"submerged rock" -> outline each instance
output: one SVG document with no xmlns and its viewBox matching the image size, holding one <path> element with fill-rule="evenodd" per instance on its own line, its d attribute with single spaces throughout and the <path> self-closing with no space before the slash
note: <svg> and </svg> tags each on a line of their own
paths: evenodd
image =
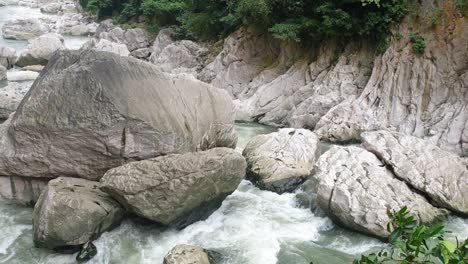
<svg viewBox="0 0 468 264">
<path fill-rule="evenodd" d="M 235 191 L 245 174 L 246 163 L 243 157 L 234 150 L 226 148 L 216 148 L 206 151 L 175 155 L 169 155 L 147 160 L 129 163 L 108 171 L 101 180 L 101 188 L 110 194 L 128 209 L 138 215 L 165 225 L 170 225 L 182 228 L 196 221 L 205 219 L 220 206 L 223 200 L 230 194 Z"/>
<path fill-rule="evenodd" d="M 280 193 L 292 191 L 308 177 L 312 175 L 313 170 L 316 160 L 320 153 L 319 141 L 317 136 L 311 131 L 304 129 L 282 129 L 277 132 L 265 135 L 259 135 L 250 140 L 243 152 L 248 165 L 247 172 L 247 178 L 256 184 L 260 188 Z"/>
<path fill-rule="evenodd" d="M 445 211 L 432 206 L 425 197 L 412 190 L 405 182 L 396 178 L 374 154 L 359 147 L 342 147 L 334 146 L 321 156 L 316 165 L 317 173 L 313 176 L 316 182 L 317 204 L 322 209 L 337 223 L 354 230 L 375 236 L 382 237 L 388 237 L 387 225 L 389 218 L 387 214 L 388 209 L 396 211 L 406 206 L 420 223 L 430 223 L 445 215 Z"/>
<path fill-rule="evenodd" d="M 37 19 L 30 18 L 28 19 L 20 19 L 8 21 L 4 24 L 2 28 L 2 32 L 3 38 L 8 39 L 24 40 L 28 40 L 37 37 L 46 33 L 48 29 L 44 24 Z"/>
<path fill-rule="evenodd" d="M 190 245 L 186 245 L 182 244 L 183 245 L 178 245 L 173 248 L 164 258 L 163 264 L 215 264 L 210 262 L 208 252 L 202 248 Z"/>
<path fill-rule="evenodd" d="M 392 168 L 396 176 L 407 183 L 414 188 L 426 194 L 435 205 L 449 209 L 459 213 L 468 214 L 468 162 L 455 154 L 439 148 L 422 139 L 400 133 L 381 130 L 379 131 L 362 133 L 361 137 L 363 142 L 363 147 L 374 153 L 383 160 L 386 164 Z"/>
<path fill-rule="evenodd" d="M 39 37 L 29 40 L 29 44 L 27 48 L 21 52 L 16 63 L 18 66 L 23 67 L 29 65 L 45 65 L 49 60 L 52 56 L 54 52 L 58 50 L 65 49 L 64 40 L 62 36 L 58 34 L 54 33 L 49 33 Z"/>
<path fill-rule="evenodd" d="M 77 254 L 76 259 L 79 262 L 85 262 L 91 259 L 95 256 L 97 255 L 97 249 L 95 245 L 91 242 L 86 242 L 88 243 L 85 243 L 79 253 Z"/>
<path fill-rule="evenodd" d="M 105 52 L 90 51 L 58 51 L 36 81 L 12 117 L 10 125 L 0 136 L 0 175 L 10 176 L 41 177 L 53 178 L 63 176 L 69 176 L 97 180 L 108 170 L 130 161 L 146 159 L 173 153 L 185 153 L 217 147 L 235 147 L 237 139 L 234 129 L 234 107 L 227 93 L 202 82 L 178 76 L 170 76 L 159 71 L 151 64 Z"/>
<path fill-rule="evenodd" d="M 84 244 L 99 237 L 102 233 L 110 229 L 119 223 L 124 214 L 124 209 L 107 194 L 100 190 L 97 182 L 90 181 L 82 179 L 60 177 L 49 182 L 40 197 L 34 209 L 33 218 L 33 225 L 34 243 L 36 247 L 41 247 L 53 249 L 60 249 L 68 247 L 73 248 Z"/>
</svg>

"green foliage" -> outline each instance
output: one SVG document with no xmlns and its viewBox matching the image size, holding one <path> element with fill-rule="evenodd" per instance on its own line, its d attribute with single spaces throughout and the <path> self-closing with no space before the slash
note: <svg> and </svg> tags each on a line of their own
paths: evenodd
<svg viewBox="0 0 468 264">
<path fill-rule="evenodd" d="M 242 25 L 254 27 L 264 32 L 270 31 L 276 38 L 296 42 L 313 40 L 317 41 L 324 38 L 337 38 L 344 39 L 364 37 L 372 39 L 378 42 L 387 36 L 391 25 L 400 21 L 407 12 L 407 0 L 367 0 L 353 1 L 331 0 L 318 0 L 314 1 L 306 0 L 81 0 L 88 10 L 96 13 L 99 17 L 119 13 L 118 23 L 125 23 L 136 17 L 143 16 L 148 27 L 157 28 L 168 26 L 175 26 L 174 36 L 178 38 L 209 39 L 217 39 L 235 30 Z"/>
<path fill-rule="evenodd" d="M 411 33 L 410 36 L 410 41 L 412 44 L 412 51 L 415 53 L 423 53 L 426 47 L 425 41 L 424 37 L 420 36 L 420 35 L 415 33 Z"/>
<path fill-rule="evenodd" d="M 444 238 L 446 232 L 443 225 L 435 225 L 430 227 L 418 224 L 414 217 L 410 215 L 408 209 L 405 207 L 395 213 L 388 213 L 391 221 L 388 225 L 388 231 L 391 232 L 389 239 L 390 249 L 384 249 L 377 253 L 373 253 L 366 256 L 361 256 L 361 260 L 355 260 L 353 264 L 371 264 L 394 263 L 408 264 L 413 263 L 424 263 L 463 264 L 468 263 L 468 239 L 461 243 L 459 242 L 454 243 Z"/>
</svg>

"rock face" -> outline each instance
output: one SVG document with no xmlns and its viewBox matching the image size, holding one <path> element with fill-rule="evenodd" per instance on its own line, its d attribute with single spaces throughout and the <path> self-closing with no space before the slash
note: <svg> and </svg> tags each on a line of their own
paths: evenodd
<svg viewBox="0 0 468 264">
<path fill-rule="evenodd" d="M 333 141 L 343 141 L 359 138 L 360 131 L 366 131 L 390 127 L 394 127 L 397 131 L 429 140 L 445 149 L 467 156 L 468 152 L 468 95 L 467 91 L 468 83 L 468 54 L 467 50 L 468 36 L 468 20 L 464 17 L 459 15 L 453 4 L 446 2 L 443 7 L 445 11 L 440 16 L 436 29 L 426 23 L 414 23 L 411 17 L 406 18 L 394 31 L 404 38 L 394 38 L 384 54 L 376 58 L 372 75 L 362 94 L 357 98 L 334 108 L 327 115 L 322 118 L 317 126 L 319 135 Z M 423 54 L 414 54 L 409 37 L 412 32 L 418 32 L 425 40 L 426 48 Z M 421 12 L 430 15 L 436 10 L 431 1 L 422 1 Z"/>
<path fill-rule="evenodd" d="M 194 246 L 188 245 L 177 245 L 166 255 L 164 259 L 163 264 L 210 264 L 209 257 L 206 251 L 202 248 Z"/>
<path fill-rule="evenodd" d="M 220 206 L 225 197 L 234 192 L 245 175 L 246 163 L 243 157 L 234 150 L 226 148 L 216 148 L 207 151 L 183 154 L 168 155 L 144 161 L 132 162 L 108 171 L 101 180 L 101 188 L 110 194 L 128 209 L 138 215 L 165 225 L 170 225 L 182 228 L 196 221 L 207 218 L 210 214 Z"/>
<path fill-rule="evenodd" d="M 0 119 L 7 119 L 10 115 L 12 113 L 16 110 L 19 104 L 23 98 L 30 88 L 32 84 L 31 82 L 24 82 L 20 83 L 14 82 L 9 82 L 7 86 L 0 89 Z"/>
<path fill-rule="evenodd" d="M 247 178 L 256 184 L 260 188 L 280 193 L 292 191 L 307 178 L 312 175 L 314 166 L 317 159 L 320 154 L 320 150 L 318 137 L 311 131 L 304 129 L 289 129 L 282 129 L 277 132 L 265 135 L 259 135 L 253 138 L 247 145 L 243 152 L 248 165 L 247 172 Z"/>
<path fill-rule="evenodd" d="M 229 36 L 225 41 L 223 49 L 217 57 L 201 71 L 198 77 L 202 80 L 209 82 L 216 86 L 227 90 L 237 102 L 237 120 L 254 120 L 267 124 L 314 129 L 320 118 L 327 113 L 329 109 L 348 98 L 358 96 L 366 84 L 370 74 L 372 62 L 368 55 L 373 50 L 364 43 L 352 43 L 347 46 L 337 55 L 337 50 L 343 49 L 335 43 L 329 42 L 306 49 L 291 43 L 282 43 L 265 34 L 261 34 L 252 29 L 242 28 Z"/>
<path fill-rule="evenodd" d="M 201 82 L 178 76 L 170 76 L 159 71 L 151 64 L 105 52 L 89 51 L 59 51 L 53 57 L 34 84 L 16 111 L 6 132 L 0 135 L 0 175 L 51 178 L 62 176 L 69 176 L 97 180 L 108 170 L 130 161 L 145 159 L 173 153 L 182 153 L 208 149 L 215 147 L 235 147 L 237 139 L 234 129 L 234 107 L 228 95 L 223 91 Z"/>
<path fill-rule="evenodd" d="M 15 49 L 8 47 L 0 47 L 0 65 L 1 65 L 8 69 L 12 67 L 15 63 L 17 58 Z"/>
<path fill-rule="evenodd" d="M 105 39 L 101 39 L 100 41 L 96 43 L 93 49 L 100 51 L 102 51 L 111 52 L 125 57 L 129 55 L 130 53 L 125 44 L 120 44 L 109 41 Z"/>
<path fill-rule="evenodd" d="M 47 32 L 47 27 L 43 24 L 37 19 L 31 19 L 20 19 L 16 20 L 8 21 L 4 24 L 2 28 L 2 32 L 3 38 L 8 39 L 24 40 L 28 40 L 42 35 Z"/>
<path fill-rule="evenodd" d="M 124 211 L 122 207 L 107 194 L 99 190 L 98 183 L 82 179 L 60 177 L 49 182 L 40 197 L 34 209 L 33 218 L 33 222 L 34 242 L 35 246 L 53 249 L 68 247 L 79 246 L 97 238 L 104 232 L 118 224 L 123 217 Z"/>
<path fill-rule="evenodd" d="M 362 134 L 363 146 L 368 150 L 374 153 L 393 169 L 396 176 L 418 190 L 425 193 L 437 206 L 447 208 L 459 213 L 468 214 L 468 162 L 455 154 L 441 149 L 438 147 L 430 144 L 426 141 L 415 137 L 398 133 L 386 131 L 377 131 L 375 132 L 367 132 Z"/>
<path fill-rule="evenodd" d="M 4 176 L 0 176 L 0 200 L 13 201 L 19 204 L 26 205 L 34 205 L 39 198 L 40 194 L 47 184 L 50 179 L 38 178 L 19 177 L 11 176 L 10 177 Z"/>
<path fill-rule="evenodd" d="M 2 65 L 0 65 L 0 81 L 3 81 L 7 79 L 7 69 Z"/>
<path fill-rule="evenodd" d="M 317 204 L 335 221 L 342 225 L 360 232 L 380 237 L 385 237 L 389 235 L 386 226 L 389 221 L 387 210 L 398 210 L 406 205 L 416 219 L 423 223 L 429 223 L 444 215 L 445 211 L 432 206 L 424 197 L 415 192 L 403 181 L 396 178 L 374 154 L 359 147 L 342 147 L 334 146 L 319 158 L 316 166 L 317 171 L 314 178 L 317 183 Z"/>
<path fill-rule="evenodd" d="M 45 65 L 52 56 L 54 52 L 58 50 L 65 49 L 64 40 L 62 36 L 58 34 L 54 33 L 48 33 L 37 38 L 30 40 L 27 49 L 21 52 L 18 59 L 16 63 L 18 66 L 23 67 L 29 65 Z"/>
</svg>

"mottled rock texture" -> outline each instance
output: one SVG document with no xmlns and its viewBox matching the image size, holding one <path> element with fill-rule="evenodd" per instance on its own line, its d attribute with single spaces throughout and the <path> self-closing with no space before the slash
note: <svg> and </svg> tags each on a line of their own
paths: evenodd
<svg viewBox="0 0 468 264">
<path fill-rule="evenodd" d="M 163 264 L 210 264 L 208 253 L 202 248 L 190 245 L 176 245 L 164 258 Z"/>
<path fill-rule="evenodd" d="M 387 210 L 396 211 L 403 207 L 407 206 L 416 219 L 423 223 L 430 223 L 443 216 L 446 212 L 431 205 L 425 197 L 417 193 L 404 182 L 395 177 L 392 172 L 373 153 L 358 147 L 344 147 L 334 146 L 318 159 L 316 167 L 317 173 L 313 176 L 316 183 L 316 197 L 318 206 L 324 210 L 333 220 L 342 225 L 360 232 L 380 237 L 388 237 L 387 224 L 389 220 Z"/>
<path fill-rule="evenodd" d="M 317 159 L 320 154 L 320 150 L 318 137 L 311 131 L 304 129 L 298 129 L 289 128 L 285 129 L 281 129 L 277 132 L 265 135 L 259 135 L 251 139 L 242 153 L 246 159 L 248 165 L 247 172 L 247 178 L 253 182 L 260 188 L 280 193 L 293 191 L 296 187 L 312 175 L 314 166 Z"/>
<path fill-rule="evenodd" d="M 50 181 L 44 190 L 35 206 L 33 216 L 33 225 L 34 243 L 36 247 L 41 247 L 53 249 L 57 249 L 68 246 L 70 247 L 82 245 L 89 241 L 97 238 L 104 232 L 110 229 L 119 223 L 124 214 L 124 209 L 114 200 L 110 196 L 99 189 L 97 182 L 90 181 L 83 179 L 61 177 Z"/>
<path fill-rule="evenodd" d="M 232 149 L 226 148 L 216 148 L 207 151 L 183 154 L 169 155 L 147 160 L 129 163 L 108 171 L 101 180 L 101 188 L 110 194 L 128 209 L 138 215 L 165 225 L 170 225 L 182 228 L 196 221 L 205 219 L 220 206 L 225 197 L 234 192 L 245 175 L 246 163 L 242 155 Z"/>
<path fill-rule="evenodd" d="M 17 66 L 23 67 L 29 65 L 45 65 L 49 60 L 52 56 L 54 52 L 58 50 L 65 49 L 64 40 L 62 36 L 58 34 L 54 33 L 49 33 L 30 40 L 27 48 L 21 52 L 16 62 Z"/>
<path fill-rule="evenodd" d="M 227 93 L 202 82 L 162 73 L 152 65 L 135 59 L 123 57 L 108 52 L 86 51 L 58 51 L 33 85 L 0 136 L 0 175 L 9 176 L 42 177 L 52 178 L 62 176 L 67 176 L 98 180 L 108 170 L 128 162 L 174 153 L 182 153 L 209 149 L 215 147 L 235 147 L 237 139 L 234 129 L 234 107 Z"/>
<path fill-rule="evenodd" d="M 383 131 L 367 132 L 361 134 L 362 142 L 363 147 L 374 153 L 391 167 L 397 177 L 406 182 L 411 186 L 427 195 L 435 205 L 449 209 L 459 213 L 468 214 L 468 162 L 457 155 L 433 145 L 422 139 L 404 134 L 381 130 Z"/>
</svg>

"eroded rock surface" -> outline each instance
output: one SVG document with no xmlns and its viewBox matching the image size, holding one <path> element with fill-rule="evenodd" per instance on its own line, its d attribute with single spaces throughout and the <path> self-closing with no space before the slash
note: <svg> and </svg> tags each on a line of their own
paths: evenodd
<svg viewBox="0 0 468 264">
<path fill-rule="evenodd" d="M 69 176 L 97 180 L 108 170 L 130 161 L 145 159 L 173 153 L 182 153 L 208 149 L 215 147 L 235 147 L 237 139 L 234 129 L 234 107 L 227 93 L 202 82 L 179 76 L 170 76 L 159 71 L 151 64 L 106 52 L 88 51 L 59 51 L 53 57 L 18 108 L 5 132 L 0 135 L 0 174 L 6 176 L 49 177 Z"/>
<path fill-rule="evenodd" d="M 455 211 L 459 213 L 468 214 L 468 162 L 457 155 L 448 151 L 439 148 L 420 138 L 399 133 L 381 130 L 382 131 L 366 132 L 361 134 L 363 147 L 374 153 L 393 169 L 395 175 L 416 189 L 426 194 L 435 205 Z"/>
<path fill-rule="evenodd" d="M 202 248 L 190 245 L 185 245 L 181 244 L 183 245 L 178 245 L 173 248 L 164 258 L 163 264 L 210 264 L 208 253 Z"/>
<path fill-rule="evenodd" d="M 358 147 L 344 147 L 334 146 L 321 156 L 316 165 L 317 173 L 313 176 L 316 182 L 317 204 L 335 221 L 349 228 L 368 234 L 380 237 L 388 236 L 387 225 L 389 221 L 387 210 L 397 211 L 406 205 L 416 219 L 422 223 L 430 223 L 447 213 L 431 205 L 426 198 L 417 193 L 404 182 L 395 177 L 392 173 L 373 153 Z"/>
<path fill-rule="evenodd" d="M 296 187 L 312 175 L 315 163 L 320 153 L 319 141 L 317 136 L 311 131 L 304 129 L 282 129 L 277 132 L 265 135 L 259 135 L 251 139 L 242 153 L 246 159 L 248 165 L 247 172 L 247 178 L 256 184 L 260 188 L 280 193 L 293 191 Z"/>
<path fill-rule="evenodd" d="M 34 209 L 33 218 L 33 225 L 34 243 L 36 247 L 41 247 L 53 249 L 58 249 L 64 247 L 68 247 L 79 246 L 97 238 L 104 232 L 110 229 L 119 223 L 124 214 L 124 209 L 114 200 L 110 196 L 99 189 L 97 182 L 90 181 L 82 179 L 60 177 L 49 182 L 40 197 Z"/>
<path fill-rule="evenodd" d="M 225 197 L 234 192 L 245 175 L 246 163 L 244 158 L 236 150 L 225 148 L 216 148 L 207 151 L 183 154 L 169 155 L 147 160 L 129 163 L 108 171 L 101 180 L 101 188 L 110 194 L 128 209 L 138 215 L 165 225 L 170 225 L 182 228 L 196 221 L 205 219 L 220 206 Z"/>
</svg>

